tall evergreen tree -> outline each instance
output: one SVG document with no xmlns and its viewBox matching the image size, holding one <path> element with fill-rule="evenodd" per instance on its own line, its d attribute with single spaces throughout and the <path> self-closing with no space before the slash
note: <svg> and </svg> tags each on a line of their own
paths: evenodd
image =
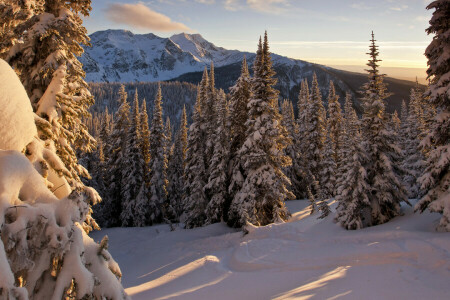
<svg viewBox="0 0 450 300">
<path fill-rule="evenodd" d="M 144 98 L 140 110 L 140 149 L 143 162 L 142 163 L 142 167 L 143 181 L 136 197 L 134 210 L 135 214 L 133 220 L 134 226 L 141 227 L 150 224 L 150 216 L 151 212 L 157 211 L 156 205 L 150 202 L 150 179 L 151 174 L 150 163 L 150 131 L 148 121 L 148 114 L 146 106 L 146 101 Z"/>
<path fill-rule="evenodd" d="M 206 220 L 206 215 L 205 211 L 208 203 L 204 190 L 207 180 L 205 177 L 206 171 L 204 152 L 204 148 L 205 130 L 202 110 L 204 106 L 202 95 L 202 88 L 200 84 L 198 89 L 198 93 L 193 115 L 193 122 L 189 129 L 188 145 L 186 157 L 185 173 L 186 177 L 184 199 L 183 203 L 185 214 L 185 224 L 186 228 L 192 228 L 204 225 Z"/>
<path fill-rule="evenodd" d="M 425 167 L 425 159 L 420 144 L 420 138 L 423 137 L 422 132 L 419 99 L 415 100 L 415 90 L 411 89 L 411 96 L 409 104 L 409 112 L 407 120 L 405 121 L 406 125 L 403 132 L 404 136 L 403 151 L 403 162 L 402 166 L 405 171 L 403 181 L 407 189 L 409 198 L 415 198 L 423 196 L 418 179 L 423 174 Z"/>
<path fill-rule="evenodd" d="M 227 198 L 228 178 L 227 170 L 229 161 L 229 136 L 230 136 L 227 125 L 228 113 L 228 108 L 225 94 L 223 93 L 218 97 L 216 110 L 218 114 L 217 118 L 216 129 L 214 138 L 215 142 L 213 155 L 208 172 L 209 176 L 207 185 L 205 187 L 205 193 L 210 200 L 206 208 L 206 214 L 207 218 L 206 223 L 209 224 L 222 221 L 225 209 L 224 209 L 226 198 Z"/>
<path fill-rule="evenodd" d="M 325 198 L 329 198 L 333 197 L 336 193 L 336 179 L 337 165 L 335 159 L 335 154 L 333 148 L 334 142 L 333 144 L 331 133 L 332 132 L 328 131 L 326 136 L 326 140 L 324 149 L 323 154 L 323 158 L 319 165 L 321 165 L 320 172 L 320 177 L 321 191 Z"/>
<path fill-rule="evenodd" d="M 178 221 L 183 212 L 183 196 L 186 176 L 185 171 L 185 166 L 187 147 L 187 119 L 185 106 L 183 108 L 180 127 L 175 136 L 173 155 L 171 160 L 169 161 L 168 176 L 169 183 L 168 192 L 170 211 L 170 217 L 172 221 Z"/>
<path fill-rule="evenodd" d="M 133 104 L 131 118 L 128 129 L 128 133 L 126 136 L 125 147 L 122 151 L 124 152 L 124 166 L 122 170 L 122 201 L 121 199 L 122 211 L 120 217 L 122 226 L 130 226 L 134 225 L 134 220 L 136 213 L 136 199 L 140 190 L 144 183 L 144 168 L 145 162 L 142 154 L 141 141 L 141 116 L 139 110 L 138 93 L 136 88 Z"/>
<path fill-rule="evenodd" d="M 326 118 L 325 109 L 322 102 L 322 97 L 316 75 L 314 73 L 310 95 L 309 104 L 307 110 L 307 125 L 305 139 L 309 145 L 306 154 L 309 172 L 317 178 L 320 178 L 321 168 L 321 162 L 323 158 L 323 153 L 326 136 Z"/>
<path fill-rule="evenodd" d="M 341 159 L 340 154 L 341 142 L 342 140 L 340 136 L 342 133 L 342 110 L 339 101 L 339 96 L 336 95 L 336 93 L 333 81 L 330 81 L 329 93 L 328 98 L 328 127 L 327 131 L 329 132 L 330 136 L 332 150 L 334 153 L 333 157 L 336 164 L 339 168 Z"/>
<path fill-rule="evenodd" d="M 302 168 L 300 154 L 300 141 L 297 140 L 297 136 L 299 135 L 298 129 L 298 125 L 296 121 L 294 116 L 294 112 L 292 102 L 288 100 L 284 100 L 282 104 L 282 124 L 287 130 L 289 139 L 292 139 L 292 144 L 288 145 L 285 150 L 286 155 L 290 157 L 292 161 L 292 165 L 285 167 L 283 171 L 289 179 L 291 183 L 290 189 L 297 199 L 301 199 L 301 197 L 305 195 L 305 190 L 303 186 L 304 176 L 302 176 Z"/>
<path fill-rule="evenodd" d="M 104 218 L 106 221 L 104 226 L 109 227 L 121 225 L 120 217 L 122 209 L 121 205 L 122 187 L 122 177 L 125 164 L 125 154 L 126 144 L 130 123 L 130 106 L 127 101 L 127 94 L 124 85 L 121 85 L 119 92 L 119 108 L 115 115 L 113 129 L 110 140 L 110 156 L 108 160 L 109 172 L 106 182 L 109 192 L 104 204 L 103 211 Z"/>
<path fill-rule="evenodd" d="M 400 151 L 387 127 L 384 100 L 390 95 L 386 91 L 386 86 L 383 81 L 384 75 L 380 74 L 378 68 L 379 56 L 378 47 L 375 43 L 374 36 L 372 32 L 368 66 L 368 77 L 369 81 L 363 85 L 362 96 L 361 100 L 363 104 L 364 111 L 362 121 L 362 127 L 364 138 L 364 147 L 368 155 L 369 161 L 367 165 L 367 178 L 370 189 L 369 200 L 371 204 L 371 217 L 367 224 L 372 225 L 384 223 L 396 216 L 400 214 L 400 202 L 407 201 L 405 189 L 399 179 L 396 171 L 399 167 L 399 160 Z"/>
<path fill-rule="evenodd" d="M 48 148 L 54 148 L 69 172 L 60 173 L 65 177 L 72 187 L 82 186 L 81 177 L 89 178 L 89 173 L 78 161 L 76 151 L 91 152 L 95 147 L 95 140 L 89 133 L 86 126 L 82 120 L 90 116 L 88 109 L 94 102 L 84 78 L 82 64 L 78 61 L 77 56 L 81 56 L 83 52 L 82 45 L 89 45 L 89 38 L 86 30 L 82 23 L 82 18 L 89 15 L 91 8 L 90 1 L 73 0 L 75 1 L 54 1 L 50 3 L 43 1 L 24 2 L 18 5 L 17 1 L 7 1 L 2 7 L 0 57 L 6 60 L 17 72 L 30 98 L 34 110 L 40 118 L 35 119 L 39 136 Z"/>
<path fill-rule="evenodd" d="M 370 209 L 371 205 L 369 197 L 371 192 L 367 176 L 367 172 L 364 166 L 368 163 L 368 158 L 362 145 L 362 138 L 358 127 L 358 119 L 356 113 L 352 107 L 349 95 L 346 97 L 345 110 L 345 127 L 342 151 L 343 155 L 341 180 L 338 181 L 336 199 L 338 203 L 335 219 L 338 222 L 346 229 L 360 229 L 368 225 L 368 221 L 370 221 Z"/>
<path fill-rule="evenodd" d="M 430 106 L 435 107 L 437 113 L 432 122 L 430 134 L 422 141 L 423 146 L 431 148 L 427 161 L 427 167 L 423 176 L 419 178 L 422 188 L 428 191 L 423 198 L 417 203 L 415 209 L 423 212 L 427 207 L 430 211 L 441 213 L 442 217 L 437 230 L 446 231 L 450 231 L 450 61 L 448 57 L 450 41 L 450 1 L 438 0 L 428 4 L 427 9 L 434 9 L 433 15 L 430 21 L 430 25 L 427 29 L 427 34 L 434 34 L 433 40 L 427 48 L 425 54 L 428 60 L 428 68 L 427 73 L 429 78 L 431 78 L 431 83 L 427 95 L 429 99 Z"/>
<path fill-rule="evenodd" d="M 259 43 L 257 55 L 255 59 L 252 97 L 249 102 L 249 117 L 247 121 L 246 140 L 239 151 L 243 158 L 246 177 L 242 189 L 238 192 L 233 200 L 230 210 L 228 223 L 234 226 L 244 226 L 247 222 L 257 225 L 265 225 L 273 222 L 286 220 L 289 214 L 284 204 L 284 199 L 295 197 L 292 193 L 288 191 L 289 179 L 283 174 L 282 169 L 291 163 L 290 158 L 284 155 L 283 150 L 291 142 L 287 137 L 287 131 L 281 124 L 281 117 L 277 109 L 278 93 L 273 87 L 277 80 L 273 78 L 275 74 L 272 68 L 272 63 L 270 55 L 267 34 L 264 37 L 264 44 Z"/>
<path fill-rule="evenodd" d="M 248 105 L 251 95 L 251 80 L 246 59 L 244 55 L 241 70 L 241 74 L 234 86 L 230 88 L 229 119 L 230 137 L 230 171 L 228 175 L 230 179 L 230 183 L 228 189 L 228 197 L 224 204 L 224 219 L 228 220 L 228 211 L 232 200 L 236 194 L 242 187 L 246 175 L 244 172 L 244 162 L 240 153 L 239 150 L 245 142 L 246 128 L 247 130 L 246 124 L 248 117 Z"/>
<path fill-rule="evenodd" d="M 150 137 L 151 176 L 150 180 L 151 206 L 156 208 L 156 210 L 151 212 L 150 223 L 161 222 L 166 216 L 167 179 L 167 172 L 166 139 L 164 131 L 162 104 L 162 96 L 160 83 L 158 84 L 158 88 L 154 103 L 152 123 Z"/>
</svg>

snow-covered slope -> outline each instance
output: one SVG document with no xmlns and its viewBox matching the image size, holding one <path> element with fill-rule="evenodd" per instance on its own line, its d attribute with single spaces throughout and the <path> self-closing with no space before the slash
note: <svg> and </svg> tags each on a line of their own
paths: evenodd
<svg viewBox="0 0 450 300">
<path fill-rule="evenodd" d="M 90 35 L 92 47 L 85 47 L 85 52 L 80 59 L 84 66 L 87 81 L 102 82 L 162 81 L 172 79 L 186 73 L 200 71 L 206 66 L 213 62 L 216 67 L 221 67 L 241 62 L 245 54 L 249 62 L 253 61 L 255 54 L 236 50 L 228 50 L 217 46 L 206 40 L 199 34 L 191 34 L 181 33 L 168 38 L 161 38 L 151 33 L 147 34 L 137 34 L 124 30 L 107 30 L 96 32 Z M 273 54 L 274 65 L 283 65 L 292 68 L 296 66 L 301 67 L 308 63 L 298 60 L 291 59 Z"/>
<path fill-rule="evenodd" d="M 387 224 L 356 231 L 346 231 L 332 221 L 335 213 L 323 220 L 318 220 L 316 215 L 310 216 L 306 201 L 291 201 L 286 204 L 294 215 L 289 223 L 272 225 L 259 228 L 250 228 L 250 233 L 246 235 L 220 224 L 189 230 L 178 229 L 172 232 L 164 225 L 142 228 L 113 228 L 92 234 L 97 240 L 107 233 L 111 239 L 110 251 L 116 257 L 123 271 L 123 283 L 134 300 L 145 299 L 447 299 L 450 292 L 450 235 L 433 231 L 440 216 L 432 213 L 414 214 L 411 207 L 402 207 L 406 215 L 396 218 Z"/>
<path fill-rule="evenodd" d="M 201 70 L 213 60 L 217 67 L 241 61 L 244 53 L 234 50 L 228 50 L 218 47 L 207 41 L 199 34 L 188 35 L 184 33 L 175 35 L 170 38 L 162 38 L 152 34 L 137 34 L 124 30 L 107 30 L 94 33 L 90 36 L 92 47 L 86 47 L 85 52 L 80 59 L 84 66 L 87 81 L 125 82 L 138 81 L 156 81 L 172 79 L 182 74 Z"/>
</svg>

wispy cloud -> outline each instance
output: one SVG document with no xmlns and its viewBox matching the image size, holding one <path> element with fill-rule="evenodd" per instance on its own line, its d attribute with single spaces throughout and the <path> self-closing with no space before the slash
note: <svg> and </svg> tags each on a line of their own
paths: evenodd
<svg viewBox="0 0 450 300">
<path fill-rule="evenodd" d="M 230 11 L 235 11 L 245 9 L 250 9 L 258 12 L 272 14 L 279 14 L 287 11 L 290 6 L 290 0 L 224 0 L 223 2 L 224 8 Z"/>
<path fill-rule="evenodd" d="M 358 3 L 354 3 L 350 5 L 351 8 L 359 10 L 370 10 L 374 8 L 373 6 L 367 5 L 366 3 L 360 2 L 356 2 Z"/>
<path fill-rule="evenodd" d="M 133 4 L 127 4 L 115 3 L 109 5 L 106 9 L 106 14 L 107 18 L 116 23 L 129 25 L 141 29 L 149 29 L 162 32 L 181 31 L 190 31 L 190 28 L 185 25 L 184 24 L 172 21 L 169 17 L 153 10 L 141 3 Z"/>
<path fill-rule="evenodd" d="M 401 5 L 399 6 L 389 7 L 389 10 L 394 11 L 402 11 L 408 8 L 408 5 Z"/>
</svg>

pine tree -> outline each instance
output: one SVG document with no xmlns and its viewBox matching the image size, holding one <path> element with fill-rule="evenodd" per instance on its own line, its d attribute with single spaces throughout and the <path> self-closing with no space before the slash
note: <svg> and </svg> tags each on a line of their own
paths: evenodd
<svg viewBox="0 0 450 300">
<path fill-rule="evenodd" d="M 187 150 L 185 171 L 186 179 L 184 198 L 183 203 L 185 215 L 185 228 L 192 228 L 204 225 L 206 220 L 206 212 L 207 200 L 203 189 L 206 184 L 207 178 L 205 178 L 206 170 L 205 164 L 204 149 L 205 130 L 202 110 L 204 106 L 202 95 L 201 84 L 198 89 L 198 94 L 193 115 L 193 122 L 189 129 L 188 146 Z"/>
<path fill-rule="evenodd" d="M 148 121 L 148 115 L 146 107 L 146 101 L 144 98 L 140 110 L 140 148 L 142 159 L 142 167 L 143 181 L 136 197 L 134 210 L 135 214 L 133 220 L 133 225 L 139 227 L 145 226 L 150 224 L 150 214 L 157 210 L 156 205 L 151 206 L 150 199 L 150 177 L 151 173 L 150 164 L 150 131 Z"/>
<path fill-rule="evenodd" d="M 41 119 L 36 119 L 39 137 L 43 140 L 49 149 L 54 147 L 69 172 L 60 174 L 65 177 L 72 187 L 83 186 L 81 178 L 90 178 L 88 171 L 79 163 L 75 151 L 90 152 L 95 149 L 95 140 L 88 132 L 87 128 L 82 120 L 89 117 L 89 108 L 94 102 L 87 85 L 83 78 L 84 74 L 81 63 L 77 59 L 83 52 L 81 45 L 89 45 L 89 38 L 86 30 L 82 24 L 82 17 L 88 16 L 91 10 L 90 1 L 54 1 L 51 5 L 44 1 L 18 4 L 13 1 L 9 1 L 2 6 L 0 14 L 6 19 L 1 19 L 2 29 L 0 47 L 1 51 L 0 57 L 5 59 L 17 72 L 30 98 L 34 110 Z"/>
<path fill-rule="evenodd" d="M 246 124 L 248 117 L 248 103 L 251 96 L 251 82 L 247 62 L 245 56 L 244 57 L 241 69 L 241 74 L 234 86 L 230 88 L 229 121 L 230 137 L 230 182 L 228 189 L 228 197 L 224 205 L 224 219 L 228 220 L 228 211 L 232 200 L 236 194 L 242 187 L 246 175 L 243 166 L 244 162 L 239 152 L 239 150 L 245 142 Z"/>
<path fill-rule="evenodd" d="M 423 173 L 425 169 L 425 159 L 420 144 L 420 138 L 423 137 L 420 118 L 421 118 L 419 101 L 415 97 L 415 90 L 411 89 L 411 98 L 409 104 L 409 112 L 404 130 L 403 159 L 404 157 L 402 166 L 405 171 L 403 181 L 407 189 L 409 198 L 415 198 L 423 196 L 418 179 Z"/>
<path fill-rule="evenodd" d="M 334 153 L 333 157 L 336 164 L 339 168 L 341 159 L 340 154 L 341 142 L 342 140 L 340 136 L 342 133 L 342 112 L 341 107 L 339 101 L 339 96 L 336 95 L 335 89 L 333 81 L 330 81 L 329 93 L 328 98 L 328 127 L 327 131 L 329 132 L 331 141 L 331 146 Z"/>
<path fill-rule="evenodd" d="M 318 218 L 318 219 L 322 219 L 326 217 L 330 214 L 331 211 L 328 205 L 328 202 L 329 198 L 326 194 L 326 190 L 321 186 L 320 185 L 318 179 L 317 181 L 313 175 L 312 181 L 313 183 L 313 187 L 316 192 L 316 194 L 313 198 L 313 202 L 312 206 L 316 205 L 318 210 L 322 213 L 321 214 Z M 311 212 L 312 213 L 313 213 L 315 209 L 313 208 Z"/>
<path fill-rule="evenodd" d="M 186 174 L 185 173 L 185 166 L 187 147 L 187 119 L 185 106 L 183 108 L 180 127 L 175 136 L 174 149 L 172 158 L 169 162 L 168 175 L 169 184 L 168 188 L 168 192 L 170 211 L 170 216 L 172 221 L 178 221 L 183 212 L 183 197 Z"/>
<path fill-rule="evenodd" d="M 300 142 L 296 138 L 298 135 L 298 125 L 295 120 L 293 107 L 292 102 L 288 100 L 284 100 L 282 104 L 282 124 L 287 130 L 288 134 L 288 138 L 292 140 L 292 144 L 287 146 L 285 150 L 286 155 L 290 157 L 292 161 L 292 165 L 286 167 L 282 170 L 289 179 L 291 183 L 290 189 L 297 199 L 301 199 L 304 194 L 304 188 L 303 186 L 304 176 L 302 176 L 302 168 L 300 158 Z"/>
<path fill-rule="evenodd" d="M 319 178 L 321 171 L 321 162 L 323 158 L 323 153 L 326 136 L 326 118 L 325 109 L 322 102 L 322 98 L 316 75 L 314 73 L 313 78 L 312 85 L 310 94 L 309 105 L 307 109 L 307 121 L 305 139 L 309 145 L 306 154 L 306 160 L 307 158 L 309 172 L 317 178 Z"/>
<path fill-rule="evenodd" d="M 335 219 L 338 222 L 345 228 L 349 230 L 360 229 L 368 225 L 370 218 L 370 209 L 371 205 L 369 197 L 371 192 L 367 176 L 367 172 L 364 166 L 368 163 L 368 158 L 362 145 L 362 140 L 361 135 L 358 129 L 358 119 L 354 110 L 351 106 L 350 98 L 347 94 L 345 109 L 345 124 L 343 149 L 342 174 L 342 179 L 338 182 L 336 200 L 338 203 Z"/>
<path fill-rule="evenodd" d="M 164 132 L 161 85 L 158 83 L 158 88 L 154 103 L 153 116 L 150 137 L 151 177 L 150 181 L 151 203 L 151 207 L 155 207 L 157 211 L 152 211 L 150 218 L 151 223 L 160 222 L 166 218 L 166 208 L 167 186 L 167 172 L 166 139 Z"/>
<path fill-rule="evenodd" d="M 243 158 L 246 177 L 242 188 L 236 195 L 231 204 L 228 223 L 234 226 L 244 226 L 247 222 L 257 225 L 264 225 L 274 222 L 286 220 L 289 214 L 284 204 L 286 197 L 293 198 L 293 194 L 287 190 L 289 179 L 283 174 L 282 169 L 291 163 L 290 158 L 284 155 L 283 150 L 291 142 L 287 137 L 287 131 L 281 124 L 281 117 L 277 109 L 278 93 L 273 87 L 277 80 L 273 78 L 275 74 L 272 68 L 267 36 L 267 32 L 264 37 L 264 44 L 259 43 L 257 55 L 254 66 L 254 77 L 252 81 L 252 97 L 249 102 L 249 117 L 246 123 L 246 140 L 239 151 Z"/>
<path fill-rule="evenodd" d="M 144 159 L 141 150 L 141 129 L 138 97 L 137 88 L 136 90 L 133 105 L 131 119 L 129 124 L 127 137 L 125 142 L 124 157 L 124 167 L 122 170 L 122 211 L 120 217 L 122 226 L 130 226 L 134 225 L 134 219 L 136 212 L 136 199 L 141 188 L 144 183 Z"/>
<path fill-rule="evenodd" d="M 399 160 L 400 151 L 388 129 L 386 122 L 384 101 L 389 95 L 386 91 L 386 86 L 383 81 L 384 75 L 380 74 L 378 69 L 379 55 L 378 48 L 375 44 L 374 36 L 372 32 L 368 66 L 369 82 L 363 85 L 362 96 L 361 100 L 363 104 L 364 111 L 362 120 L 364 140 L 364 147 L 367 152 L 369 160 L 366 168 L 367 172 L 367 178 L 370 189 L 369 200 L 371 204 L 371 219 L 366 223 L 369 225 L 375 225 L 385 223 L 400 213 L 400 201 L 407 201 L 405 189 L 399 179 L 396 171 L 399 167 Z"/>
<path fill-rule="evenodd" d="M 431 106 L 436 108 L 436 115 L 432 122 L 430 134 L 422 141 L 423 146 L 431 148 L 427 161 L 427 167 L 424 174 L 419 179 L 422 188 L 427 191 L 424 197 L 416 204 L 415 209 L 423 212 L 427 207 L 430 211 L 441 213 L 442 217 L 437 230 L 446 231 L 450 231 L 450 95 L 450 63 L 448 56 L 450 25 L 448 21 L 450 18 L 450 1 L 438 0 L 428 4 L 427 9 L 435 9 L 427 31 L 428 34 L 434 34 L 433 40 L 427 48 L 425 54 L 428 60 L 428 68 L 427 73 L 429 78 L 431 78 L 431 83 L 427 94 Z"/>
<path fill-rule="evenodd" d="M 228 181 L 227 171 L 229 160 L 229 133 L 227 124 L 228 114 L 228 108 L 225 94 L 221 93 L 218 98 L 216 110 L 218 114 L 217 117 L 216 129 L 214 138 L 215 142 L 213 155 L 208 172 L 209 176 L 207 185 L 205 187 L 205 193 L 210 200 L 206 208 L 206 215 L 207 217 L 206 224 L 210 224 L 222 221 L 223 219 L 225 202 L 227 197 L 227 187 Z"/>
<path fill-rule="evenodd" d="M 204 100 L 204 107 L 202 111 L 204 120 L 206 121 L 204 124 L 206 132 L 205 141 L 205 164 L 207 173 L 207 177 L 209 177 L 210 163 L 212 159 L 214 153 L 215 143 L 215 135 L 217 119 L 217 113 L 216 109 L 217 103 L 217 92 L 215 88 L 215 81 L 214 66 L 212 62 L 211 63 L 209 77 L 207 81 L 205 80 L 204 84 L 206 84 L 206 91 Z M 209 76 L 205 68 L 205 72 L 204 76 Z"/>
<path fill-rule="evenodd" d="M 128 137 L 130 122 L 130 106 L 127 101 L 127 94 L 124 85 L 121 85 L 119 92 L 119 108 L 115 115 L 113 129 L 110 140 L 110 156 L 108 161 L 109 170 L 106 182 L 109 192 L 104 204 L 102 213 L 106 221 L 104 226 L 108 227 L 119 226 L 121 225 L 120 217 L 122 210 L 121 201 L 121 197 L 123 194 L 122 186 L 123 178 L 123 170 L 125 166 L 125 156 L 126 142 Z"/>
</svg>

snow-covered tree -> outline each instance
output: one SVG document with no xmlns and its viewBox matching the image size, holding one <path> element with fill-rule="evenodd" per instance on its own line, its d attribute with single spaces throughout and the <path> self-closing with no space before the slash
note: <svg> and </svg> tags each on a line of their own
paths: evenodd
<svg viewBox="0 0 450 300">
<path fill-rule="evenodd" d="M 247 61 L 245 56 L 242 63 L 241 74 L 234 86 L 230 88 L 229 118 L 230 138 L 230 183 L 228 189 L 229 198 L 224 205 L 224 219 L 228 220 L 228 210 L 231 201 L 242 187 L 246 174 L 244 174 L 243 159 L 239 152 L 239 150 L 245 142 L 246 124 L 248 117 L 248 103 L 251 96 L 251 84 Z"/>
<path fill-rule="evenodd" d="M 434 34 L 433 40 L 427 48 L 425 54 L 428 59 L 428 68 L 427 73 L 429 78 L 431 78 L 431 83 L 428 91 L 429 103 L 436 108 L 436 115 L 432 122 L 430 134 L 423 139 L 422 144 L 431 148 L 427 161 L 427 167 L 423 176 L 419 179 L 422 188 L 428 192 L 425 195 L 416 205 L 416 210 L 423 211 L 428 208 L 431 212 L 437 212 L 443 214 L 437 229 L 443 231 L 450 231 L 450 61 L 448 58 L 450 42 L 450 24 L 448 21 L 450 18 L 450 2 L 445 0 L 438 0 L 428 4 L 427 9 L 435 9 L 427 31 L 428 34 Z"/>
<path fill-rule="evenodd" d="M 175 136 L 173 155 L 171 160 L 169 161 L 168 176 L 169 183 L 168 192 L 170 211 L 170 218 L 174 221 L 178 221 L 183 212 L 183 197 L 185 181 L 185 166 L 187 146 L 187 119 L 185 106 L 183 108 L 180 127 Z"/>
<path fill-rule="evenodd" d="M 343 155 L 341 180 L 338 182 L 336 200 L 338 204 L 336 211 L 335 221 L 340 223 L 343 227 L 349 230 L 360 229 L 368 225 L 370 218 L 370 209 L 371 205 L 369 197 L 371 192 L 365 167 L 368 159 L 362 144 L 362 138 L 358 126 L 358 119 L 355 111 L 351 106 L 350 97 L 347 96 L 345 106 L 345 127 L 342 151 Z"/>
<path fill-rule="evenodd" d="M 101 214 L 106 222 L 102 225 L 108 227 L 117 226 L 121 225 L 120 217 L 122 209 L 121 203 L 123 192 L 122 188 L 123 176 L 123 172 L 125 165 L 125 153 L 127 137 L 129 132 L 130 120 L 130 106 L 127 100 L 127 94 L 123 85 L 121 85 L 118 102 L 119 102 L 119 108 L 115 115 L 113 130 L 110 139 L 110 156 L 108 160 L 109 171 L 106 180 L 106 184 L 109 191 L 102 208 Z"/>
<path fill-rule="evenodd" d="M 362 125 L 364 145 L 365 150 L 368 156 L 367 173 L 367 181 L 370 188 L 370 192 L 368 196 L 371 204 L 371 215 L 370 220 L 366 220 L 368 225 L 375 225 L 385 223 L 400 213 L 400 202 L 407 201 L 406 196 L 406 192 L 396 171 L 399 167 L 399 161 L 400 150 L 387 126 L 387 119 L 385 115 L 385 109 L 384 100 L 390 95 L 386 91 L 386 86 L 383 81 L 384 75 L 380 74 L 378 68 L 379 56 L 378 47 L 375 43 L 373 32 L 372 36 L 369 54 L 370 58 L 368 64 L 368 77 L 369 81 L 363 85 L 362 95 L 361 99 L 364 111 L 362 121 Z"/>
<path fill-rule="evenodd" d="M 204 225 L 206 220 L 206 213 L 207 199 L 204 192 L 204 187 L 207 183 L 205 162 L 204 151 L 205 128 L 202 110 L 204 106 L 201 93 L 202 88 L 200 84 L 198 90 L 198 94 L 192 118 L 193 122 L 190 126 L 189 130 L 188 145 L 186 156 L 185 173 L 186 177 L 184 198 L 183 203 L 185 215 L 185 224 L 186 228 L 192 228 Z"/>
<path fill-rule="evenodd" d="M 405 175 L 403 177 L 403 181 L 407 189 L 409 198 L 415 198 L 423 196 L 418 179 L 423 173 L 425 169 L 425 158 L 420 145 L 420 140 L 422 136 L 423 138 L 422 131 L 419 99 L 415 99 L 415 90 L 411 89 L 411 98 L 409 104 L 409 112 L 405 127 L 403 149 L 403 162 L 402 166 L 405 171 Z"/>
<path fill-rule="evenodd" d="M 309 172 L 317 178 L 320 176 L 321 164 L 326 136 L 326 116 L 325 109 L 322 102 L 322 97 L 316 75 L 314 72 L 307 112 L 307 125 L 305 137 L 305 141 L 308 145 L 305 155 L 308 163 Z"/>
<path fill-rule="evenodd" d="M 288 145 L 285 149 L 286 155 L 290 157 L 292 161 L 291 165 L 284 168 L 283 171 L 289 179 L 291 183 L 290 188 L 291 192 L 295 195 L 296 199 L 300 199 L 305 194 L 305 190 L 303 186 L 304 176 L 302 176 L 302 168 L 300 154 L 301 151 L 300 146 L 301 141 L 297 140 L 298 132 L 298 125 L 296 121 L 294 116 L 294 112 L 292 102 L 288 100 L 284 100 L 282 104 L 282 124 L 287 130 L 289 139 L 292 139 L 292 144 Z"/>
<path fill-rule="evenodd" d="M 45 1 L 3 1 L 0 9 L 0 13 L 5 19 L 1 18 L 0 25 L 1 29 L 0 56 L 12 66 L 19 76 L 30 98 L 34 110 L 39 117 L 36 124 L 39 132 L 39 137 L 46 142 L 46 148 L 54 147 L 69 172 L 63 174 L 72 187 L 82 186 L 81 177 L 89 178 L 88 171 L 78 163 L 76 151 L 89 152 L 95 148 L 95 141 L 88 131 L 82 120 L 89 116 L 88 108 L 95 102 L 83 78 L 84 74 L 81 63 L 77 59 L 83 52 L 81 45 L 89 45 L 89 39 L 82 23 L 82 17 L 88 16 L 91 9 L 90 1 L 72 0 L 74 1 L 53 1 L 49 3 Z"/>
<path fill-rule="evenodd" d="M 133 226 L 136 213 L 136 199 L 141 188 L 145 184 L 144 171 L 145 162 L 142 154 L 141 141 L 141 116 L 139 110 L 138 93 L 136 89 L 133 104 L 131 118 L 126 137 L 124 153 L 124 166 L 122 170 L 122 196 L 121 203 L 122 209 L 120 217 L 122 226 Z"/>
<path fill-rule="evenodd" d="M 206 208 L 207 224 L 219 222 L 223 220 L 225 202 L 227 197 L 228 180 L 229 182 L 227 171 L 229 160 L 229 133 L 227 124 L 228 116 L 228 108 L 226 98 L 224 93 L 221 93 L 217 99 L 217 103 L 216 110 L 218 114 L 216 120 L 217 122 L 215 128 L 214 140 L 215 142 L 213 155 L 208 172 L 209 176 L 207 185 L 205 187 L 205 193 L 210 200 Z"/>
<path fill-rule="evenodd" d="M 215 136 L 217 120 L 217 109 L 216 111 L 218 95 L 215 86 L 215 81 L 214 66 L 212 62 L 211 63 L 209 76 L 208 80 L 203 80 L 202 83 L 208 85 L 204 88 L 202 84 L 202 90 L 206 88 L 205 98 L 203 99 L 204 107 L 202 111 L 205 122 L 204 124 L 206 132 L 205 141 L 205 164 L 207 173 L 207 177 L 209 177 L 210 165 L 212 158 L 214 154 L 215 142 Z M 206 69 L 205 70 L 204 76 L 208 76 Z"/>
<path fill-rule="evenodd" d="M 339 96 L 336 95 L 336 93 L 333 81 L 330 81 L 329 93 L 328 98 L 328 126 L 327 130 L 330 136 L 331 143 L 331 147 L 334 154 L 333 157 L 336 164 L 339 168 L 341 159 L 340 154 L 341 142 L 342 140 L 340 136 L 342 133 L 342 112 L 341 107 L 339 101 Z"/>
<path fill-rule="evenodd" d="M 275 74 L 272 68 L 272 63 L 270 55 L 268 41 L 266 32 L 263 43 L 259 43 L 257 55 L 254 65 L 254 77 L 252 81 L 252 97 L 248 103 L 249 117 L 246 123 L 246 140 L 239 151 L 243 158 L 246 177 L 242 188 L 236 195 L 231 204 L 228 223 L 238 227 L 250 223 L 256 225 L 264 225 L 275 222 L 286 220 L 289 215 L 284 203 L 285 198 L 291 198 L 295 196 L 286 188 L 290 183 L 288 178 L 283 174 L 282 169 L 291 163 L 291 159 L 282 153 L 285 147 L 292 142 L 287 138 L 287 131 L 281 124 L 281 117 L 277 109 L 278 93 L 273 87 L 277 80 L 273 78 Z"/>
<path fill-rule="evenodd" d="M 120 283 L 121 274 L 120 269 L 107 250 L 108 240 L 106 236 L 100 245 L 94 242 L 88 235 L 89 231 L 98 228 L 90 216 L 91 210 L 90 206 L 101 200 L 94 189 L 86 187 L 78 187 L 72 190 L 55 184 L 67 181 L 62 174 L 55 176 L 58 170 L 68 172 L 62 161 L 53 150 L 45 147 L 43 142 L 37 136 L 38 131 L 35 125 L 35 119 L 40 120 L 33 112 L 27 93 L 12 68 L 5 61 L 0 60 L 0 146 L 0 254 L 0 298 L 5 299 L 118 299 L 126 299 L 127 297 Z"/>
<path fill-rule="evenodd" d="M 166 209 L 167 187 L 168 183 L 167 178 L 167 160 L 165 146 L 166 148 L 166 139 L 164 131 L 161 88 L 159 84 L 154 103 L 152 123 L 150 135 L 150 142 L 151 172 L 150 187 L 151 199 L 150 197 L 151 206 L 156 208 L 156 211 L 151 211 L 150 219 L 151 223 L 160 222 L 166 217 Z"/>
</svg>

